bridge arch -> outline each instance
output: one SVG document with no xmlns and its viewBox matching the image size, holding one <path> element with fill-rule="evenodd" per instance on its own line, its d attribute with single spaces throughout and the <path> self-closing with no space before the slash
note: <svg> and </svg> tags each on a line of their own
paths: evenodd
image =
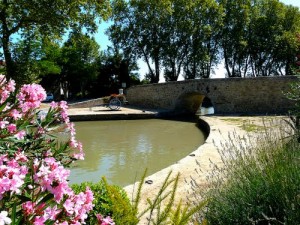
<svg viewBox="0 0 300 225">
<path fill-rule="evenodd" d="M 198 105 L 203 101 L 203 97 L 207 97 L 211 100 L 215 114 L 277 114 L 286 113 L 293 108 L 294 102 L 288 99 L 283 94 L 290 90 L 290 83 L 300 80 L 294 76 L 280 76 L 278 77 L 235 78 L 209 79 L 198 79 L 164 83 L 143 85 L 133 86 L 126 90 L 127 94 L 127 99 L 131 105 L 149 108 L 163 109 L 174 112 L 194 112 Z"/>
<path fill-rule="evenodd" d="M 183 114 L 200 114 L 201 112 L 201 108 L 202 106 L 206 108 L 213 107 L 213 105 L 214 105 L 209 97 L 204 94 L 200 92 L 192 91 L 194 92 L 186 92 L 181 94 L 175 101 L 174 109 L 173 109 L 176 113 Z"/>
</svg>

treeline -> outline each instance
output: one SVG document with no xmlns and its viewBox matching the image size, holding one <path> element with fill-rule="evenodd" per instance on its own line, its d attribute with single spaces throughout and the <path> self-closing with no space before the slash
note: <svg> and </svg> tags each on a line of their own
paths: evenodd
<svg viewBox="0 0 300 225">
<path fill-rule="evenodd" d="M 129 55 L 134 58 L 142 58 L 146 63 L 150 72 L 145 76 L 150 82 L 157 83 L 162 72 L 166 81 L 176 81 L 181 73 L 185 79 L 206 78 L 211 77 L 217 65 L 223 62 L 226 70 L 226 77 L 268 76 L 293 74 L 293 68 L 295 64 L 295 56 L 299 53 L 300 13 L 299 8 L 285 5 L 278 0 L 157 0 L 113 0 L 112 5 L 112 16 L 113 24 L 109 29 L 108 33 L 113 44 L 123 51 L 125 55 Z"/>
<path fill-rule="evenodd" d="M 7 78 L 11 78 L 15 80 L 18 86 L 25 83 L 41 83 L 48 92 L 53 92 L 56 98 L 61 95 L 67 98 L 97 97 L 107 95 L 112 93 L 116 93 L 123 83 L 130 85 L 139 82 L 138 74 L 133 72 L 137 70 L 136 63 L 125 57 L 121 52 L 116 49 L 108 49 L 106 52 L 100 51 L 100 47 L 93 37 L 93 35 L 97 30 L 98 24 L 107 19 L 111 16 L 110 0 L 97 1 L 99 0 L 81 0 L 63 1 L 59 0 L 43 1 L 37 1 L 33 0 L 21 1 L 11 0 L 11 1 L 0 1 L 0 45 L 1 49 L 0 72 L 5 74 Z"/>
<path fill-rule="evenodd" d="M 41 84 L 47 91 L 55 94 L 55 98 L 62 97 L 66 99 L 97 97 L 109 95 L 113 93 L 118 93 L 118 89 L 122 87 L 123 82 L 127 86 L 140 83 L 139 78 L 137 73 L 133 72 L 137 70 L 137 65 L 124 57 L 119 51 L 110 48 L 105 51 L 100 51 L 100 47 L 94 38 L 87 34 L 73 30 L 65 41 L 53 41 L 48 38 L 36 36 L 17 42 L 15 45 L 13 57 L 16 66 L 18 83 L 28 83 L 37 82 Z"/>
<path fill-rule="evenodd" d="M 58 93 L 58 86 L 65 98 L 69 99 L 106 96 L 114 93 L 118 93 L 118 89 L 127 87 L 131 85 L 140 83 L 136 63 L 129 60 L 121 53 L 118 50 L 110 48 L 105 51 L 100 51 L 100 46 L 95 40 L 95 39 L 86 34 L 72 31 L 66 42 L 61 45 L 58 43 L 48 42 L 43 50 L 44 56 L 39 60 L 34 62 L 42 65 L 46 63 L 47 69 L 40 77 L 40 82 L 45 89 L 56 91 L 56 97 L 61 93 Z"/>
</svg>

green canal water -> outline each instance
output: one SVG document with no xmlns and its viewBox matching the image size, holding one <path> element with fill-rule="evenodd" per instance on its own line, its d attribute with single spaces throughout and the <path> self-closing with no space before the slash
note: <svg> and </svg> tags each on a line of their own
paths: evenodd
<svg viewBox="0 0 300 225">
<path fill-rule="evenodd" d="M 111 183 L 121 186 L 125 186 L 139 180 L 146 167 L 148 170 L 148 175 L 152 174 L 172 164 L 188 155 L 204 143 L 204 133 L 196 126 L 195 122 L 191 122 L 159 119 L 148 119 L 146 120 L 126 120 L 106 121 L 76 122 L 75 126 L 77 134 L 77 139 L 83 143 L 85 154 L 85 160 L 76 162 L 71 168 L 70 183 L 80 183 L 86 181 L 98 182 L 104 175 L 110 184 Z"/>
</svg>

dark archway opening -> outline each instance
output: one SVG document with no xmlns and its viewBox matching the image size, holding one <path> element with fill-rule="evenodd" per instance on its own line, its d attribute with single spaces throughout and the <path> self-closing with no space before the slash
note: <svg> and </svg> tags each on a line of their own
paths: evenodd
<svg viewBox="0 0 300 225">
<path fill-rule="evenodd" d="M 206 96 L 205 96 L 197 112 L 198 115 L 207 115 L 214 114 L 214 107 L 212 102 L 211 99 Z"/>
</svg>

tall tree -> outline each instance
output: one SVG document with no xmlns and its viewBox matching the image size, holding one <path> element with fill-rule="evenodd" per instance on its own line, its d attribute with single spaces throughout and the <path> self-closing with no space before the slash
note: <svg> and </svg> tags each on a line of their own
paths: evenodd
<svg viewBox="0 0 300 225">
<path fill-rule="evenodd" d="M 104 18 L 108 16 L 109 10 L 109 0 L 71 0 L 50 0 L 52 1 L 44 0 L 3 0 L 0 4 L 0 31 L 1 47 L 3 48 L 4 58 L 6 62 L 6 70 L 7 76 L 18 81 L 18 79 L 21 74 L 17 74 L 17 66 L 13 58 L 12 53 L 13 49 L 12 40 L 17 34 L 20 38 L 23 38 L 27 31 L 35 30 L 43 35 L 50 36 L 54 38 L 61 37 L 65 31 L 74 26 L 84 26 L 89 31 L 96 31 L 96 18 Z"/>
<path fill-rule="evenodd" d="M 128 88 L 133 84 L 139 84 L 139 76 L 136 72 L 138 69 L 136 62 L 133 58 L 128 58 L 123 54 L 116 48 L 108 48 L 108 50 L 104 52 L 101 56 L 100 61 L 100 65 L 99 74 L 97 80 L 97 87 L 94 89 L 98 91 L 94 95 L 101 96 L 105 96 L 109 95 L 113 93 L 117 93 L 121 87 L 124 82 Z"/>
<path fill-rule="evenodd" d="M 163 22 L 171 12 L 169 0 L 115 0 L 112 4 L 113 11 L 112 16 L 114 23 L 109 29 L 108 33 L 113 44 L 124 51 L 124 55 L 133 55 L 138 58 L 142 58 L 147 64 L 149 71 L 149 76 L 152 83 L 158 83 L 161 69 L 162 55 Z M 152 64 L 154 64 L 154 68 L 152 68 Z"/>
<path fill-rule="evenodd" d="M 250 0 L 220 0 L 224 10 L 223 27 L 221 34 L 222 37 L 221 42 L 224 60 L 225 66 L 227 73 L 227 77 L 244 77 L 247 72 L 249 64 L 248 49 L 248 43 L 247 39 L 249 34 L 249 28 L 251 3 Z"/>
<path fill-rule="evenodd" d="M 20 83 L 27 83 L 38 82 L 47 74 L 56 74 L 60 73 L 60 69 L 57 63 L 59 57 L 53 55 L 54 52 L 58 53 L 60 46 L 52 40 L 44 38 L 33 30 L 28 30 L 28 32 L 23 34 L 23 38 L 16 42 L 12 44 L 12 57 L 16 66 L 15 70 L 17 74 L 21 74 L 23 75 L 17 78 Z"/>
<path fill-rule="evenodd" d="M 163 70 L 166 81 L 176 81 L 182 72 L 184 66 L 186 74 L 191 73 L 194 77 L 209 77 L 212 68 L 218 59 L 218 42 L 217 38 L 222 20 L 222 12 L 218 3 L 214 0 L 179 0 L 149 1 L 133 0 L 129 1 L 121 0 L 115 0 L 112 5 L 114 10 L 113 17 L 114 25 L 111 26 L 108 33 L 113 43 L 123 50 L 126 55 L 134 55 L 138 58 L 143 58 L 147 65 L 149 70 L 147 77 L 151 83 L 158 82 L 161 71 Z"/>
<path fill-rule="evenodd" d="M 43 38 L 42 51 L 43 54 L 42 57 L 38 62 L 39 64 L 39 68 L 40 72 L 39 77 L 41 80 L 39 83 L 49 92 L 53 93 L 56 95 L 58 95 L 60 91 L 60 82 L 61 66 L 62 52 L 62 48 L 59 42 L 45 38 L 44 40 Z"/>
<path fill-rule="evenodd" d="M 189 39 L 191 35 L 192 30 L 191 23 L 189 16 L 191 12 L 193 1 L 189 0 L 172 0 L 170 5 L 171 9 L 171 13 L 162 21 L 162 33 L 161 44 L 162 58 L 164 69 L 164 77 L 166 81 L 176 81 L 182 70 L 183 63 L 185 58 L 186 58 L 189 44 Z"/>
<path fill-rule="evenodd" d="M 291 74 L 291 67 L 294 62 L 294 55 L 296 55 L 299 44 L 297 41 L 297 35 L 300 31 L 300 13 L 298 8 L 290 6 L 287 6 L 277 0 L 264 0 L 266 1 L 259 2 L 253 7 L 252 18 L 250 24 L 251 35 L 249 39 L 249 52 L 251 67 L 251 74 L 254 76 L 261 76 L 280 75 Z"/>
<path fill-rule="evenodd" d="M 41 72 L 39 66 L 40 59 L 42 58 L 43 54 L 42 44 L 42 40 L 41 36 L 37 34 L 34 30 L 29 30 L 23 33 L 23 38 L 15 43 L 12 44 L 13 48 L 11 54 L 14 61 L 15 69 L 14 67 L 16 73 L 22 73 L 22 77 L 19 77 L 18 80 L 21 83 L 27 83 L 36 82 L 39 80 L 39 76 Z"/>
<path fill-rule="evenodd" d="M 190 25 L 189 25 L 192 29 L 189 41 L 189 47 L 187 56 L 185 57 L 184 70 L 184 75 L 185 79 L 193 79 L 201 77 L 204 78 L 209 78 L 215 67 L 219 62 L 220 55 L 219 53 L 221 36 L 220 35 L 220 31 L 222 27 L 223 11 L 222 5 L 218 4 L 215 0 L 194 0 L 189 14 Z"/>
<path fill-rule="evenodd" d="M 229 0 L 219 0 L 224 8 L 224 25 L 221 34 L 222 36 L 221 41 L 226 71 L 229 77 L 262 76 L 280 75 L 291 74 L 291 65 L 294 61 L 293 57 L 296 53 L 299 45 L 297 41 L 297 35 L 300 31 L 300 13 L 298 8 L 285 5 L 278 0 L 239 0 L 235 1 Z"/>
<path fill-rule="evenodd" d="M 98 63 L 100 54 L 99 51 L 100 46 L 97 43 L 94 38 L 89 37 L 87 34 L 83 34 L 79 31 L 75 30 L 71 32 L 69 38 L 62 48 L 61 70 L 61 84 L 63 85 L 65 97 L 69 97 L 67 93 L 70 91 L 73 95 L 78 95 L 84 97 L 88 94 L 89 84 L 97 79 Z"/>
</svg>

